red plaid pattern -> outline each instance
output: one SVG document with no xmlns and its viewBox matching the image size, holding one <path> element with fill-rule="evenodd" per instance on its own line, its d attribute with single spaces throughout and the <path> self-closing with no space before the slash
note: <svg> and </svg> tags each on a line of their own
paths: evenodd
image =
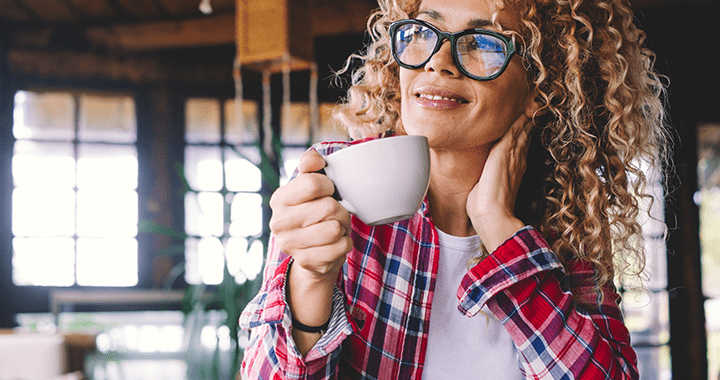
<svg viewBox="0 0 720 380">
<path fill-rule="evenodd" d="M 290 312 L 285 299 L 285 281 L 292 259 L 276 249 L 272 238 L 261 291 L 247 307 L 240 318 L 241 327 L 252 331 L 240 371 L 245 379 L 421 379 L 439 255 L 438 237 L 428 211 L 427 202 L 411 220 L 370 228 L 354 217 L 352 236 L 354 244 L 335 290 L 331 322 L 327 332 L 305 358 L 301 357 L 292 339 Z M 548 243 L 529 225 L 521 230 L 467 273 L 458 290 L 459 310 L 470 316 L 477 314 L 485 304 L 504 324 L 520 353 L 520 369 L 528 379 L 638 379 L 637 360 L 618 305 L 620 297 L 612 287 L 603 287 L 600 294 L 592 283 L 594 271 L 591 265 L 577 260 L 569 262 L 570 273 L 566 275 L 556 255 L 548 249 Z M 574 302 L 570 289 L 585 300 L 602 301 L 597 308 L 588 308 Z M 342 147 L 347 143 L 326 143 L 315 148 L 324 156 Z"/>
</svg>

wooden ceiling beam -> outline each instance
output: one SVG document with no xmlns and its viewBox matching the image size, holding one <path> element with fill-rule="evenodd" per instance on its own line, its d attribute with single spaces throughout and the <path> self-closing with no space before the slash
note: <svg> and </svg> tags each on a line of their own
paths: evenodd
<svg viewBox="0 0 720 380">
<path fill-rule="evenodd" d="M 70 13 L 80 21 L 83 22 L 87 20 L 88 18 L 86 14 L 77 6 L 71 1 L 69 0 L 60 0 L 60 1 Z"/>
<path fill-rule="evenodd" d="M 145 23 L 123 24 L 104 26 L 90 27 L 86 29 L 86 35 L 89 42 L 97 46 L 105 46 L 113 50 L 130 51 L 147 51 L 167 49 L 206 46 L 214 46 L 234 43 L 234 15 L 212 15 L 194 19 L 159 21 Z"/>
<path fill-rule="evenodd" d="M 313 28 L 313 34 L 316 36 L 322 36 L 363 33 L 366 29 L 367 20 L 371 12 L 377 7 L 377 3 L 373 6 L 373 2 L 363 1 L 313 0 L 313 6 L 312 17 L 314 17 Z"/>
<path fill-rule="evenodd" d="M 141 22 L 129 21 L 127 16 L 120 16 L 126 22 L 106 23 L 97 23 L 89 21 L 73 24 L 71 29 L 77 31 L 73 34 L 79 38 L 77 46 L 85 46 L 102 51 L 129 52 L 140 52 L 208 46 L 231 45 L 235 43 L 235 12 L 214 12 L 210 15 L 188 18 L 160 19 Z M 306 20 L 311 30 L 307 38 L 323 36 L 364 33 L 367 17 L 373 8 L 366 2 L 341 2 L 333 0 L 316 0 L 311 6 L 313 20 Z M 13 41 L 16 46 L 33 47 L 43 49 L 52 49 L 53 37 L 58 31 L 67 29 L 70 25 L 65 24 L 51 25 L 36 23 L 34 27 L 16 28 L 13 32 Z M 120 2 L 115 0 L 101 0 L 110 5 L 113 12 L 128 12 L 121 8 Z"/>
<path fill-rule="evenodd" d="M 159 12 L 162 17 L 166 17 L 170 16 L 170 12 L 166 6 L 159 0 L 151 0 L 152 4 L 157 8 Z"/>
<path fill-rule="evenodd" d="M 43 19 L 37 12 L 25 3 L 25 1 L 21 0 L 11 0 L 12 3 L 20 10 L 30 17 L 33 21 L 38 22 L 42 21 Z"/>
<path fill-rule="evenodd" d="M 130 19 L 134 19 L 134 18 L 130 12 L 126 9 L 116 0 L 101 0 L 103 1 L 110 6 L 111 9 L 116 13 L 119 18 L 127 20 Z"/>
<path fill-rule="evenodd" d="M 179 83 L 196 84 L 230 85 L 232 65 L 232 53 L 221 56 L 201 57 L 190 57 L 186 62 L 174 55 L 168 56 L 161 54 L 120 56 L 116 55 L 103 55 L 87 52 L 72 52 L 25 50 L 12 50 L 7 52 L 7 75 L 26 80 L 41 79 L 45 81 L 57 80 L 96 83 L 116 82 L 141 84 L 171 81 Z"/>
</svg>

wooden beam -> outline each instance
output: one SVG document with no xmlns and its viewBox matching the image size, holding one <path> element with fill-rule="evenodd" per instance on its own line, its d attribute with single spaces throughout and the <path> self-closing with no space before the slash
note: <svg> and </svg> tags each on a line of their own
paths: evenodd
<svg viewBox="0 0 720 380">
<path fill-rule="evenodd" d="M 314 0 L 313 7 L 312 17 L 314 17 L 313 28 L 313 36 L 320 36 L 364 33 L 366 29 L 367 19 L 376 6 L 366 1 L 348 1 L 326 0 Z"/>
<path fill-rule="evenodd" d="M 157 54 L 127 55 L 50 51 L 26 50 L 12 50 L 7 53 L 9 77 L 33 79 L 92 82 L 118 82 L 142 84 L 170 81 L 192 84 L 224 84 L 231 83 L 232 63 L 232 51 L 227 54 L 211 54 L 206 57 L 191 56 L 189 57 L 176 54 Z"/>
<path fill-rule="evenodd" d="M 82 22 L 86 21 L 88 17 L 87 16 L 82 10 L 71 1 L 69 0 L 61 0 L 61 2 L 65 8 L 67 8 L 70 13 L 80 21 Z"/>
<path fill-rule="evenodd" d="M 101 0 L 103 1 L 110 6 L 113 10 L 120 18 L 127 19 L 131 19 L 133 18 L 129 11 L 126 9 L 120 4 L 119 4 L 117 0 Z"/>
<path fill-rule="evenodd" d="M 232 14 L 212 15 L 199 18 L 183 20 L 165 21 L 131 24 L 121 24 L 99 27 L 91 27 L 87 29 L 86 34 L 88 39 L 93 45 L 109 47 L 113 50 L 128 51 L 149 51 L 154 50 L 232 44 L 234 40 L 235 21 Z"/>
<path fill-rule="evenodd" d="M 12 3 L 19 9 L 29 16 L 34 21 L 43 21 L 42 17 L 33 9 L 26 4 L 23 0 L 11 0 Z"/>
</svg>

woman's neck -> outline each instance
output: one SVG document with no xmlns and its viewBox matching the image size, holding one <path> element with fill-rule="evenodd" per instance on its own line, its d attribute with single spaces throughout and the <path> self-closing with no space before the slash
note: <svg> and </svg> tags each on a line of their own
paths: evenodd
<svg viewBox="0 0 720 380">
<path fill-rule="evenodd" d="M 466 206 L 468 195 L 478 182 L 484 166 L 489 150 L 484 149 L 469 151 L 440 151 L 431 149 L 431 174 L 428 195 L 431 216 L 436 227 L 445 233 L 455 236 L 471 236 L 476 234 L 468 215 Z"/>
</svg>

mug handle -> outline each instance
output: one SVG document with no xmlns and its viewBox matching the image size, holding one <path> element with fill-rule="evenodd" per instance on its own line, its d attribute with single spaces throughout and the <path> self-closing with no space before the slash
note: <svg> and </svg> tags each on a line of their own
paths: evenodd
<svg viewBox="0 0 720 380">
<path fill-rule="evenodd" d="M 336 186 L 333 194 L 332 197 L 336 200 L 345 208 L 352 214 L 357 215 L 357 210 L 346 200 L 342 199 L 342 198 L 339 193 Z M 317 173 L 322 174 L 327 176 L 327 175 L 324 169 L 320 169 L 320 170 L 315 173 Z"/>
<path fill-rule="evenodd" d="M 348 201 L 344 200 L 340 199 L 342 200 L 339 200 L 340 205 L 347 209 L 351 214 L 357 215 L 357 211 L 354 208 Z"/>
</svg>

